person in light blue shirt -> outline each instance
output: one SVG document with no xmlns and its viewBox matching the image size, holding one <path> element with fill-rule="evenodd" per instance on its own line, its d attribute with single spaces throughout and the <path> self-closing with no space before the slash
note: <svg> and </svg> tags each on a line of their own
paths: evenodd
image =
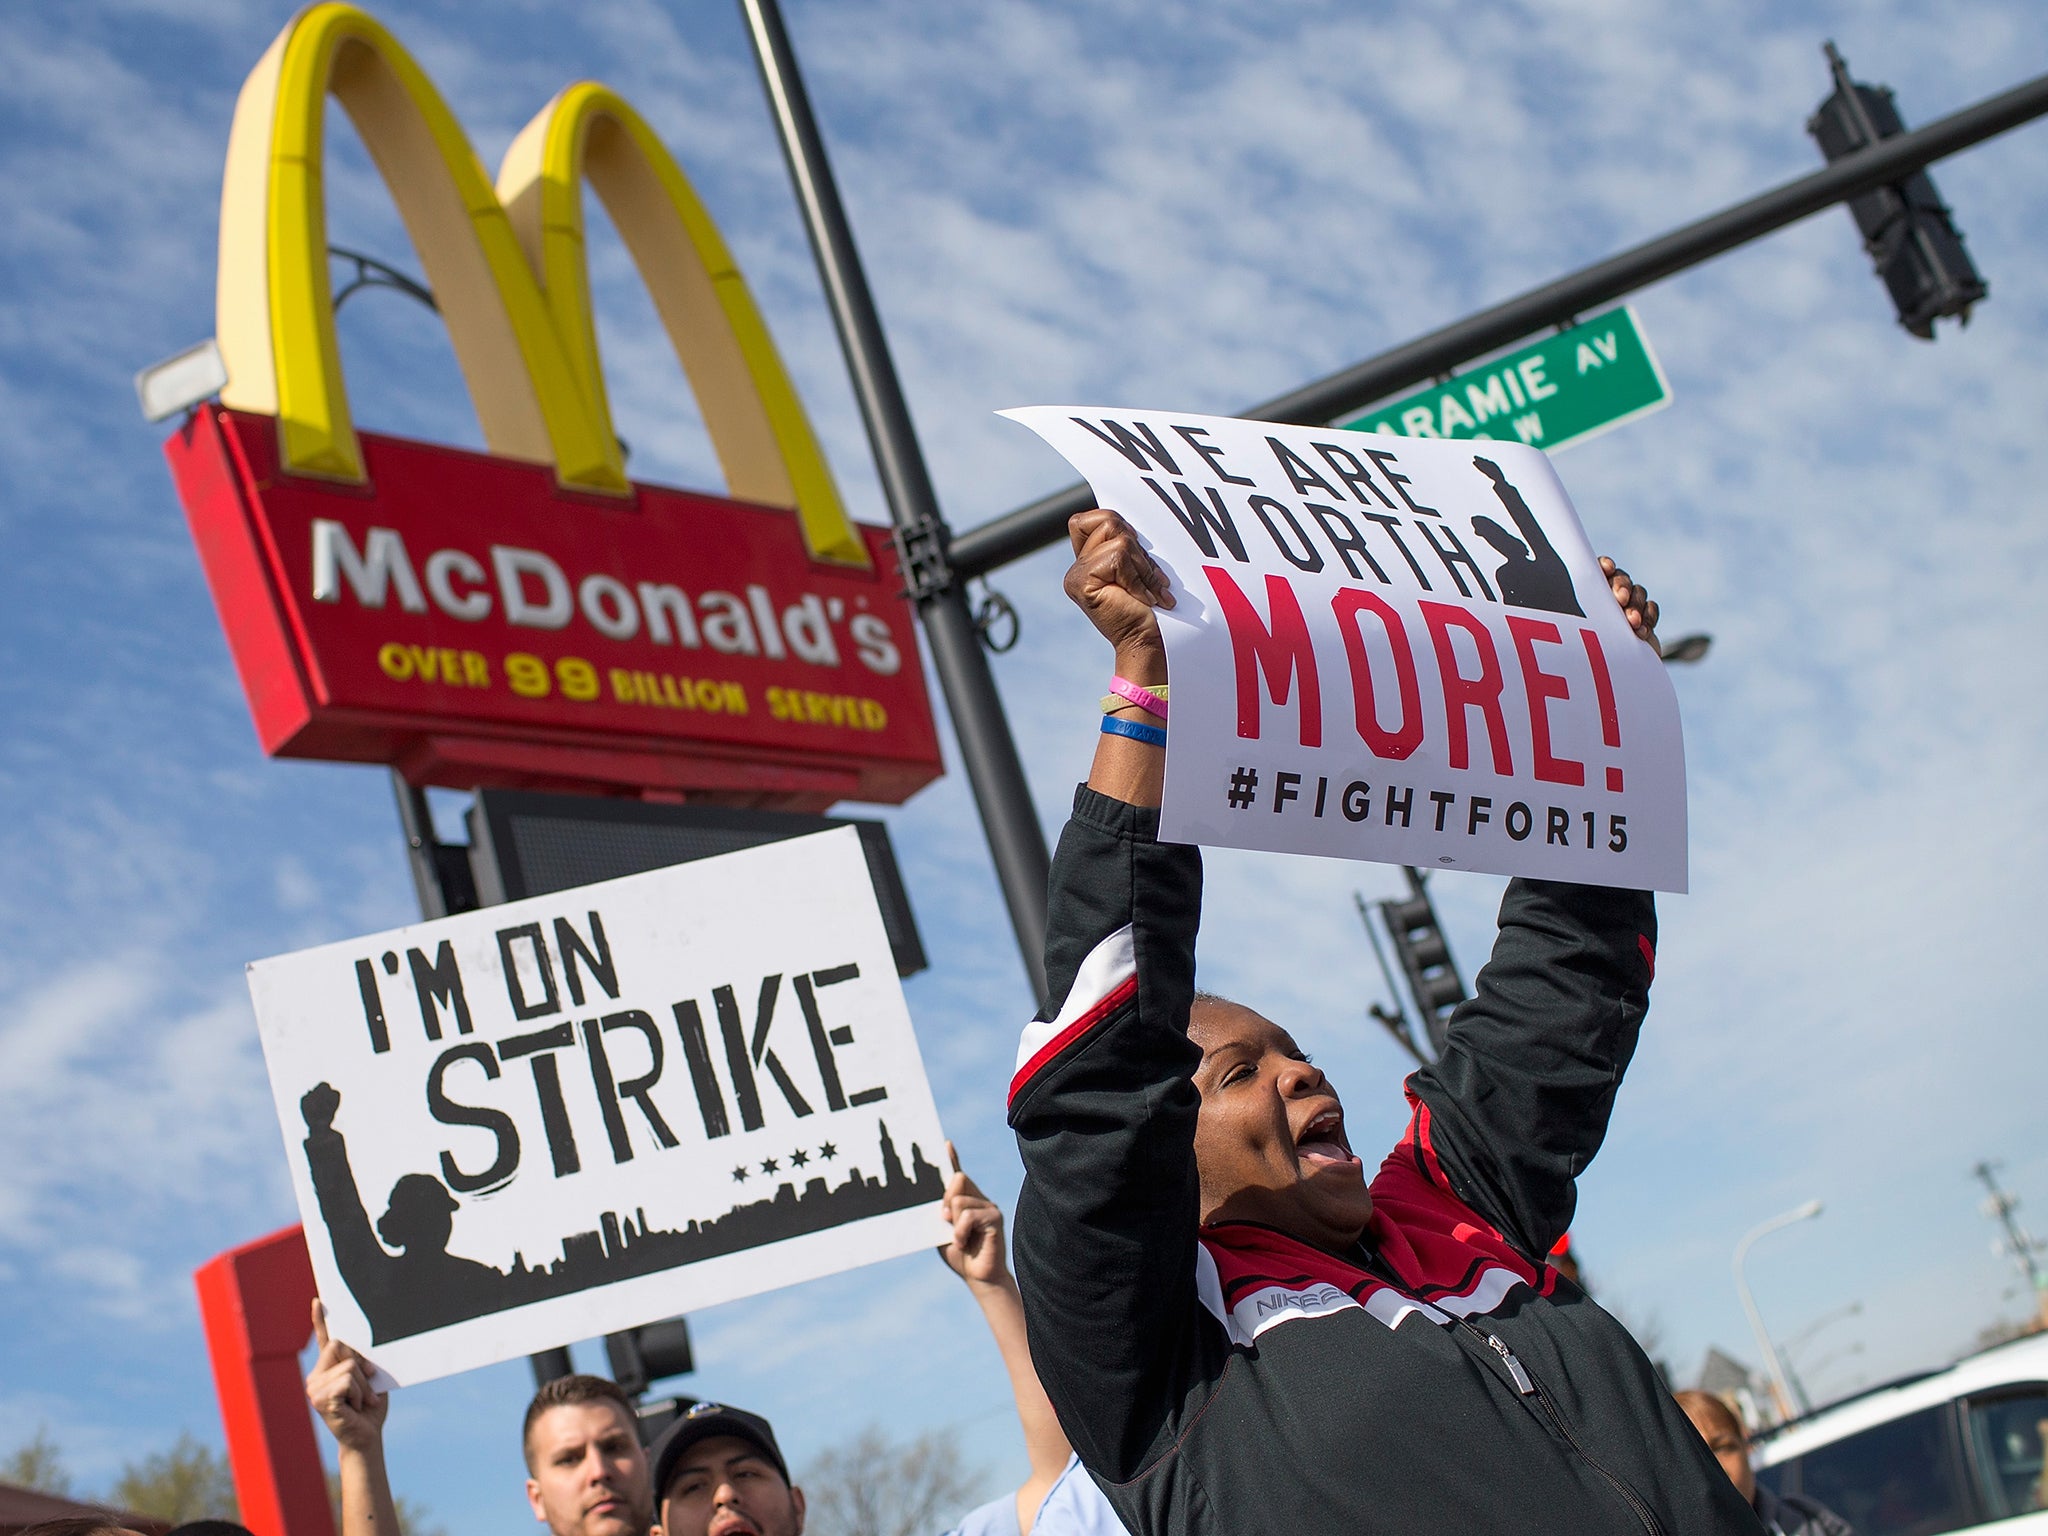
<svg viewBox="0 0 2048 1536">
<path fill-rule="evenodd" d="M 1021 1487 L 969 1512 L 947 1536 L 1128 1536 L 1109 1504 L 1073 1452 L 1031 1363 L 1020 1293 L 1007 1264 L 1003 1212 L 962 1172 L 950 1143 L 947 1150 L 954 1170 L 944 1197 L 944 1214 L 953 1224 L 953 1240 L 939 1249 L 942 1258 L 967 1283 L 998 1346 L 1008 1373 L 1032 1471 Z"/>
<path fill-rule="evenodd" d="M 1028 1523 L 1022 1507 L 1023 1490 L 1003 1496 L 969 1512 L 948 1536 L 1035 1536 L 1128 1536 L 1113 1510 L 1073 1453 Z"/>
</svg>

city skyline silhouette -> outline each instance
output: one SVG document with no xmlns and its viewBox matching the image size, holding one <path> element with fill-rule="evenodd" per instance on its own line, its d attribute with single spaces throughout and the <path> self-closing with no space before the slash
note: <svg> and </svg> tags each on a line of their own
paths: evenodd
<svg viewBox="0 0 2048 1536">
<path fill-rule="evenodd" d="M 878 1123 L 879 1178 L 850 1165 L 836 1188 L 822 1175 L 779 1183 L 773 1196 L 734 1204 L 716 1217 L 691 1220 L 679 1229 L 655 1229 L 641 1206 L 629 1214 L 602 1209 L 594 1226 L 559 1238 L 559 1258 L 531 1266 L 522 1248 L 507 1271 L 447 1251 L 460 1201 L 432 1174 L 408 1173 L 395 1182 L 384 1214 L 373 1226 L 350 1165 L 345 1139 L 332 1125 L 341 1094 L 323 1082 L 300 1100 L 308 1131 L 303 1149 L 340 1274 L 369 1322 L 376 1345 L 506 1309 L 765 1245 L 940 1199 L 945 1179 L 913 1141 L 907 1170 L 884 1121 Z"/>
</svg>

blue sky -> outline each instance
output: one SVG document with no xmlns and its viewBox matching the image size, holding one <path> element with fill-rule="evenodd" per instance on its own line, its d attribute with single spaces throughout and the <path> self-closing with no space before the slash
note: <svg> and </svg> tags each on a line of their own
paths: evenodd
<svg viewBox="0 0 2048 1536">
<path fill-rule="evenodd" d="M 1859 1301 L 1804 1357 L 1822 1393 L 1952 1358 L 1984 1324 L 2021 1310 L 1968 1168 L 1988 1156 L 2048 1225 L 2038 924 L 2047 851 L 2048 620 L 2041 422 L 2048 417 L 2048 162 L 2038 125 L 1944 163 L 1937 174 L 1993 296 L 1931 347 L 1902 333 L 1840 209 L 1637 296 L 1677 403 L 1558 459 L 1594 541 L 1652 582 L 1673 631 L 1712 630 L 1712 659 L 1678 676 L 1691 762 L 1693 894 L 1667 900 L 1653 1013 L 1606 1150 L 1584 1181 L 1578 1235 L 1596 1285 L 1690 1374 L 1709 1342 L 1751 1354 L 1727 1259 L 1748 1226 L 1813 1196 L 1827 1214 L 1759 1246 L 1749 1272 L 1780 1336 Z M 72 0 L 0 21 L 0 659 L 0 1072 L 8 1150 L 0 1187 L 0 1450 L 47 1424 L 87 1483 L 184 1430 L 219 1436 L 189 1275 L 213 1253 L 294 1219 L 241 973 L 246 959 L 396 925 L 416 915 L 382 772 L 262 759 L 160 454 L 129 392 L 132 370 L 211 333 L 218 179 L 235 90 L 290 10 L 261 0 Z M 1918 123 L 2042 71 L 2048 44 L 2026 0 L 1872 3 L 1245 4 L 916 6 L 905 0 L 789 0 L 789 18 L 947 514 L 964 528 L 1067 482 L 1064 465 L 995 409 L 1071 399 L 1229 413 L 1809 168 L 1828 35 Z M 861 516 L 884 513 L 735 9 L 723 2 L 392 4 L 377 8 L 449 97 L 488 166 L 537 107 L 573 77 L 612 83 L 665 135 L 726 231 Z M 873 1419 L 898 1436 L 954 1424 L 994 1490 L 1023 1471 L 998 1361 L 958 1283 L 922 1256 L 701 1314 L 695 1389 L 770 1413 L 798 1464 Z M 1214 854 L 1202 975 L 1294 1027 L 1343 1088 L 1361 1148 L 1398 1133 L 1401 1059 L 1363 1012 L 1382 992 L 1350 902 L 1397 889 L 1387 868 Z M 951 775 L 892 818 L 934 968 L 908 988 L 942 1114 L 971 1168 L 1007 1204 L 1019 1174 L 999 1105 L 1027 995 L 964 782 Z M 395 1479 L 460 1536 L 522 1522 L 515 1437 L 529 1378 L 512 1364 L 404 1393 L 392 1413 Z M 1106 657 L 1059 597 L 1055 554 L 1003 571 L 1025 638 L 996 668 L 1049 829 L 1085 766 Z M 641 478 L 717 488 L 716 465 L 645 297 L 607 230 L 593 264 L 613 403 Z M 365 426 L 469 445 L 479 437 L 444 339 L 424 310 L 371 294 L 341 320 L 354 408 Z M 418 270 L 386 199 L 337 115 L 332 238 Z M 1436 886 L 1467 973 L 1484 957 L 1499 882 L 1465 876 Z"/>
</svg>

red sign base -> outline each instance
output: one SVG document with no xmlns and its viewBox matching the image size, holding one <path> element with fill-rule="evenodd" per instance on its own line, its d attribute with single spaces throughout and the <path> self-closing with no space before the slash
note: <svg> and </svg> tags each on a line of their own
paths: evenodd
<svg viewBox="0 0 2048 1536">
<path fill-rule="evenodd" d="M 317 1294 L 302 1228 L 295 1226 L 220 1254 L 194 1274 L 213 1369 L 241 1520 L 255 1536 L 336 1536 L 320 1453 L 306 1399 L 299 1357 L 312 1336 L 311 1305 Z"/>
</svg>

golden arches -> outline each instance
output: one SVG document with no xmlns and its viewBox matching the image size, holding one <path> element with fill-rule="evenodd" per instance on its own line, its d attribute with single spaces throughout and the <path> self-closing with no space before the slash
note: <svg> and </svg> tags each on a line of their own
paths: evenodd
<svg viewBox="0 0 2048 1536">
<path fill-rule="evenodd" d="M 615 494 L 629 491 L 605 392 L 588 294 L 580 189 L 588 176 L 641 270 L 697 397 L 734 497 L 795 509 L 814 557 L 866 567 L 867 548 L 845 512 L 803 409 L 729 250 L 672 156 L 623 99 L 589 82 L 565 89 L 516 139 L 494 190 L 459 124 L 427 76 L 385 28 L 356 6 L 330 1 L 303 10 L 276 39 L 245 82 L 234 113 L 223 190 L 216 329 L 229 376 L 225 405 L 278 418 L 281 464 L 289 472 L 360 483 L 365 475 L 337 347 L 327 258 L 323 110 L 331 93 L 348 113 L 393 197 L 433 289 L 490 450 L 508 457 L 553 465 L 563 486 Z"/>
<path fill-rule="evenodd" d="M 217 336 L 230 376 L 224 404 L 278 416 L 282 464 L 292 472 L 357 482 L 365 478 L 336 343 L 327 254 L 324 178 L 324 103 L 330 91 L 348 112 L 390 190 L 433 288 L 490 449 L 505 456 L 554 464 L 564 484 L 624 493 L 609 428 L 584 399 L 532 273 L 467 138 L 432 83 L 385 28 L 353 5 L 313 5 L 289 23 L 246 81 L 236 107 L 223 194 Z"/>
<path fill-rule="evenodd" d="M 732 496 L 797 510 L 812 554 L 842 563 L 867 566 L 867 549 L 844 511 L 821 450 L 756 305 L 720 233 L 675 159 L 635 110 L 605 86 L 583 81 L 564 90 L 516 136 L 500 169 L 497 191 L 528 259 L 540 276 L 548 305 L 584 392 L 609 419 L 600 353 L 589 299 L 582 190 L 585 179 L 600 198 L 641 274 L 697 399 Z"/>
</svg>

